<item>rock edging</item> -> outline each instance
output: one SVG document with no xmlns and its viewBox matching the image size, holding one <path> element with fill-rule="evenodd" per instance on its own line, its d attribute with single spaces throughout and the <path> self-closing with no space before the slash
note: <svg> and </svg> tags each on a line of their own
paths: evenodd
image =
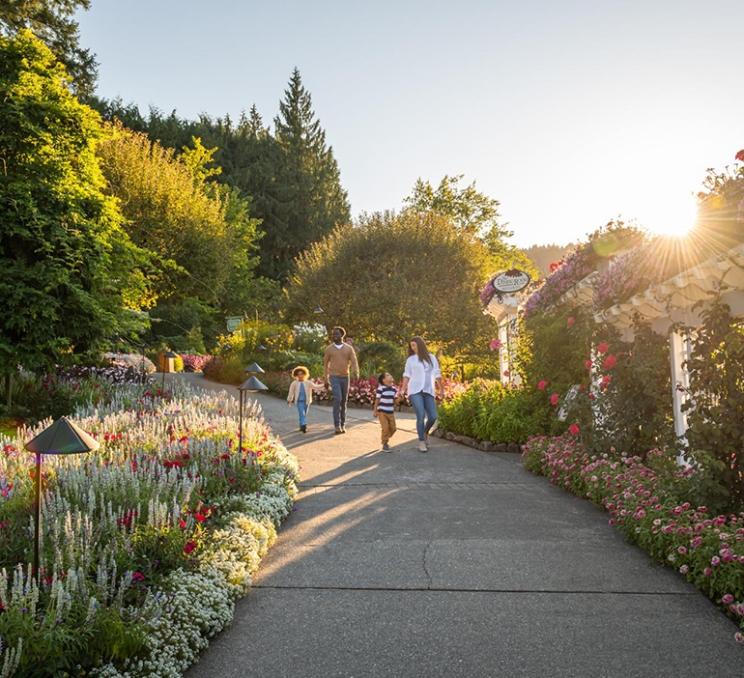
<svg viewBox="0 0 744 678">
<path fill-rule="evenodd" d="M 438 430 L 431 435 L 477 449 L 481 451 L 493 453 L 501 453 L 520 454 L 522 450 L 522 446 L 517 443 L 494 443 L 490 441 L 481 440 L 460 434 L 457 434 L 450 431 Z"/>
</svg>

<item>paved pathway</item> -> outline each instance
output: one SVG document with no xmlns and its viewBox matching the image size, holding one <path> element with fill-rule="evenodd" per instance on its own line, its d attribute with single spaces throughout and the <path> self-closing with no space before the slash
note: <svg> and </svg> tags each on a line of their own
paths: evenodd
<svg viewBox="0 0 744 678">
<path fill-rule="evenodd" d="M 705 598 L 669 569 L 658 567 L 607 525 L 606 515 L 587 502 L 571 496 L 521 469 L 518 456 L 488 454 L 434 438 L 429 455 L 416 452 L 411 415 L 402 415 L 394 453 L 379 453 L 379 427 L 366 410 L 353 410 L 348 435 L 333 437 L 329 407 L 312 406 L 307 435 L 296 432 L 296 411 L 277 398 L 261 396 L 267 420 L 302 462 L 302 485 L 295 511 L 282 528 L 277 543 L 263 562 L 252 592 L 237 605 L 234 624 L 213 641 L 188 678 L 371 677 L 568 677 L 741 678 L 744 674 L 744 652 L 733 642 L 734 626 Z M 216 386 L 190 377 L 210 389 Z"/>
</svg>

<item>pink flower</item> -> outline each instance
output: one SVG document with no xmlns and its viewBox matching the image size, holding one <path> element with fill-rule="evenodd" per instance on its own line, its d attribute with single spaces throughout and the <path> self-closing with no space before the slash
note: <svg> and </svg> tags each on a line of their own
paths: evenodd
<svg viewBox="0 0 744 678">
<path fill-rule="evenodd" d="M 579 424 L 573 423 L 569 426 L 568 430 L 571 435 L 575 436 L 579 435 L 580 429 L 578 425 Z"/>
<path fill-rule="evenodd" d="M 592 369 L 593 363 L 591 359 L 588 359 L 584 361 L 584 365 L 587 370 L 588 370 Z"/>
<path fill-rule="evenodd" d="M 688 574 L 689 571 L 689 567 L 686 563 L 679 568 L 679 572 L 684 575 Z"/>
<path fill-rule="evenodd" d="M 721 564 L 720 563 L 721 561 L 719 556 L 713 556 L 711 559 L 711 565 L 715 567 L 716 567 Z"/>
<path fill-rule="evenodd" d="M 543 379 L 539 381 L 537 385 L 537 389 L 544 392 L 549 382 L 548 381 Z"/>
<path fill-rule="evenodd" d="M 712 570 L 710 567 L 705 567 L 703 571 L 704 576 L 708 577 L 712 576 L 713 571 Z"/>
<path fill-rule="evenodd" d="M 495 338 L 489 342 L 489 349 L 492 351 L 496 351 L 500 349 L 502 345 L 502 343 L 499 339 Z"/>
<path fill-rule="evenodd" d="M 736 153 L 735 158 L 737 161 L 744 162 L 744 149 L 743 149 L 741 150 L 740 150 Z"/>
<path fill-rule="evenodd" d="M 616 366 L 617 362 L 617 357 L 614 355 L 609 355 L 603 360 L 602 366 L 604 370 L 611 370 Z"/>
<path fill-rule="evenodd" d="M 610 375 L 606 375 L 602 377 L 600 384 L 600 388 L 605 389 L 606 389 L 609 384 L 610 384 L 612 380 L 612 376 Z"/>
<path fill-rule="evenodd" d="M 744 634 L 741 632 L 737 632 L 734 637 L 736 642 L 740 644 L 744 644 Z"/>
<path fill-rule="evenodd" d="M 135 571 L 132 575 L 132 581 L 135 583 L 143 581 L 145 577 L 143 573 L 139 571 Z"/>
<path fill-rule="evenodd" d="M 572 316 L 567 318 L 567 328 L 569 328 L 569 329 L 573 327 L 575 323 L 575 317 Z"/>
<path fill-rule="evenodd" d="M 732 594 L 728 593 L 722 596 L 721 602 L 725 605 L 728 605 L 734 602 L 734 597 Z"/>
<path fill-rule="evenodd" d="M 606 342 L 601 342 L 597 347 L 597 352 L 600 354 L 606 354 L 609 349 L 609 344 Z"/>
<path fill-rule="evenodd" d="M 554 407 L 558 405 L 560 397 L 559 394 L 555 392 L 551 394 L 550 399 L 550 404 Z"/>
</svg>

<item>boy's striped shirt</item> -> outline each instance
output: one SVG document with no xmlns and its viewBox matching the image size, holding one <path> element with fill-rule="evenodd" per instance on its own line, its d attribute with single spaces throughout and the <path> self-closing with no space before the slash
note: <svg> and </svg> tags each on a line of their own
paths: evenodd
<svg viewBox="0 0 744 678">
<path fill-rule="evenodd" d="M 377 410 L 387 413 L 394 413 L 394 402 L 397 394 L 397 390 L 395 386 L 379 385 L 375 394 L 378 400 Z"/>
</svg>

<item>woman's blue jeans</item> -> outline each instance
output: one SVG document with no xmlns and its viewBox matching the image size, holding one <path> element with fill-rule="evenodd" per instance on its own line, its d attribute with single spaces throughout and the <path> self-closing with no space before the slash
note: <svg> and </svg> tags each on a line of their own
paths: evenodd
<svg viewBox="0 0 744 678">
<path fill-rule="evenodd" d="M 436 400 L 434 396 L 428 393 L 422 391 L 408 396 L 416 414 L 416 425 L 418 437 L 420 441 L 424 441 L 428 432 L 434 424 L 437 418 L 437 411 Z"/>
</svg>

